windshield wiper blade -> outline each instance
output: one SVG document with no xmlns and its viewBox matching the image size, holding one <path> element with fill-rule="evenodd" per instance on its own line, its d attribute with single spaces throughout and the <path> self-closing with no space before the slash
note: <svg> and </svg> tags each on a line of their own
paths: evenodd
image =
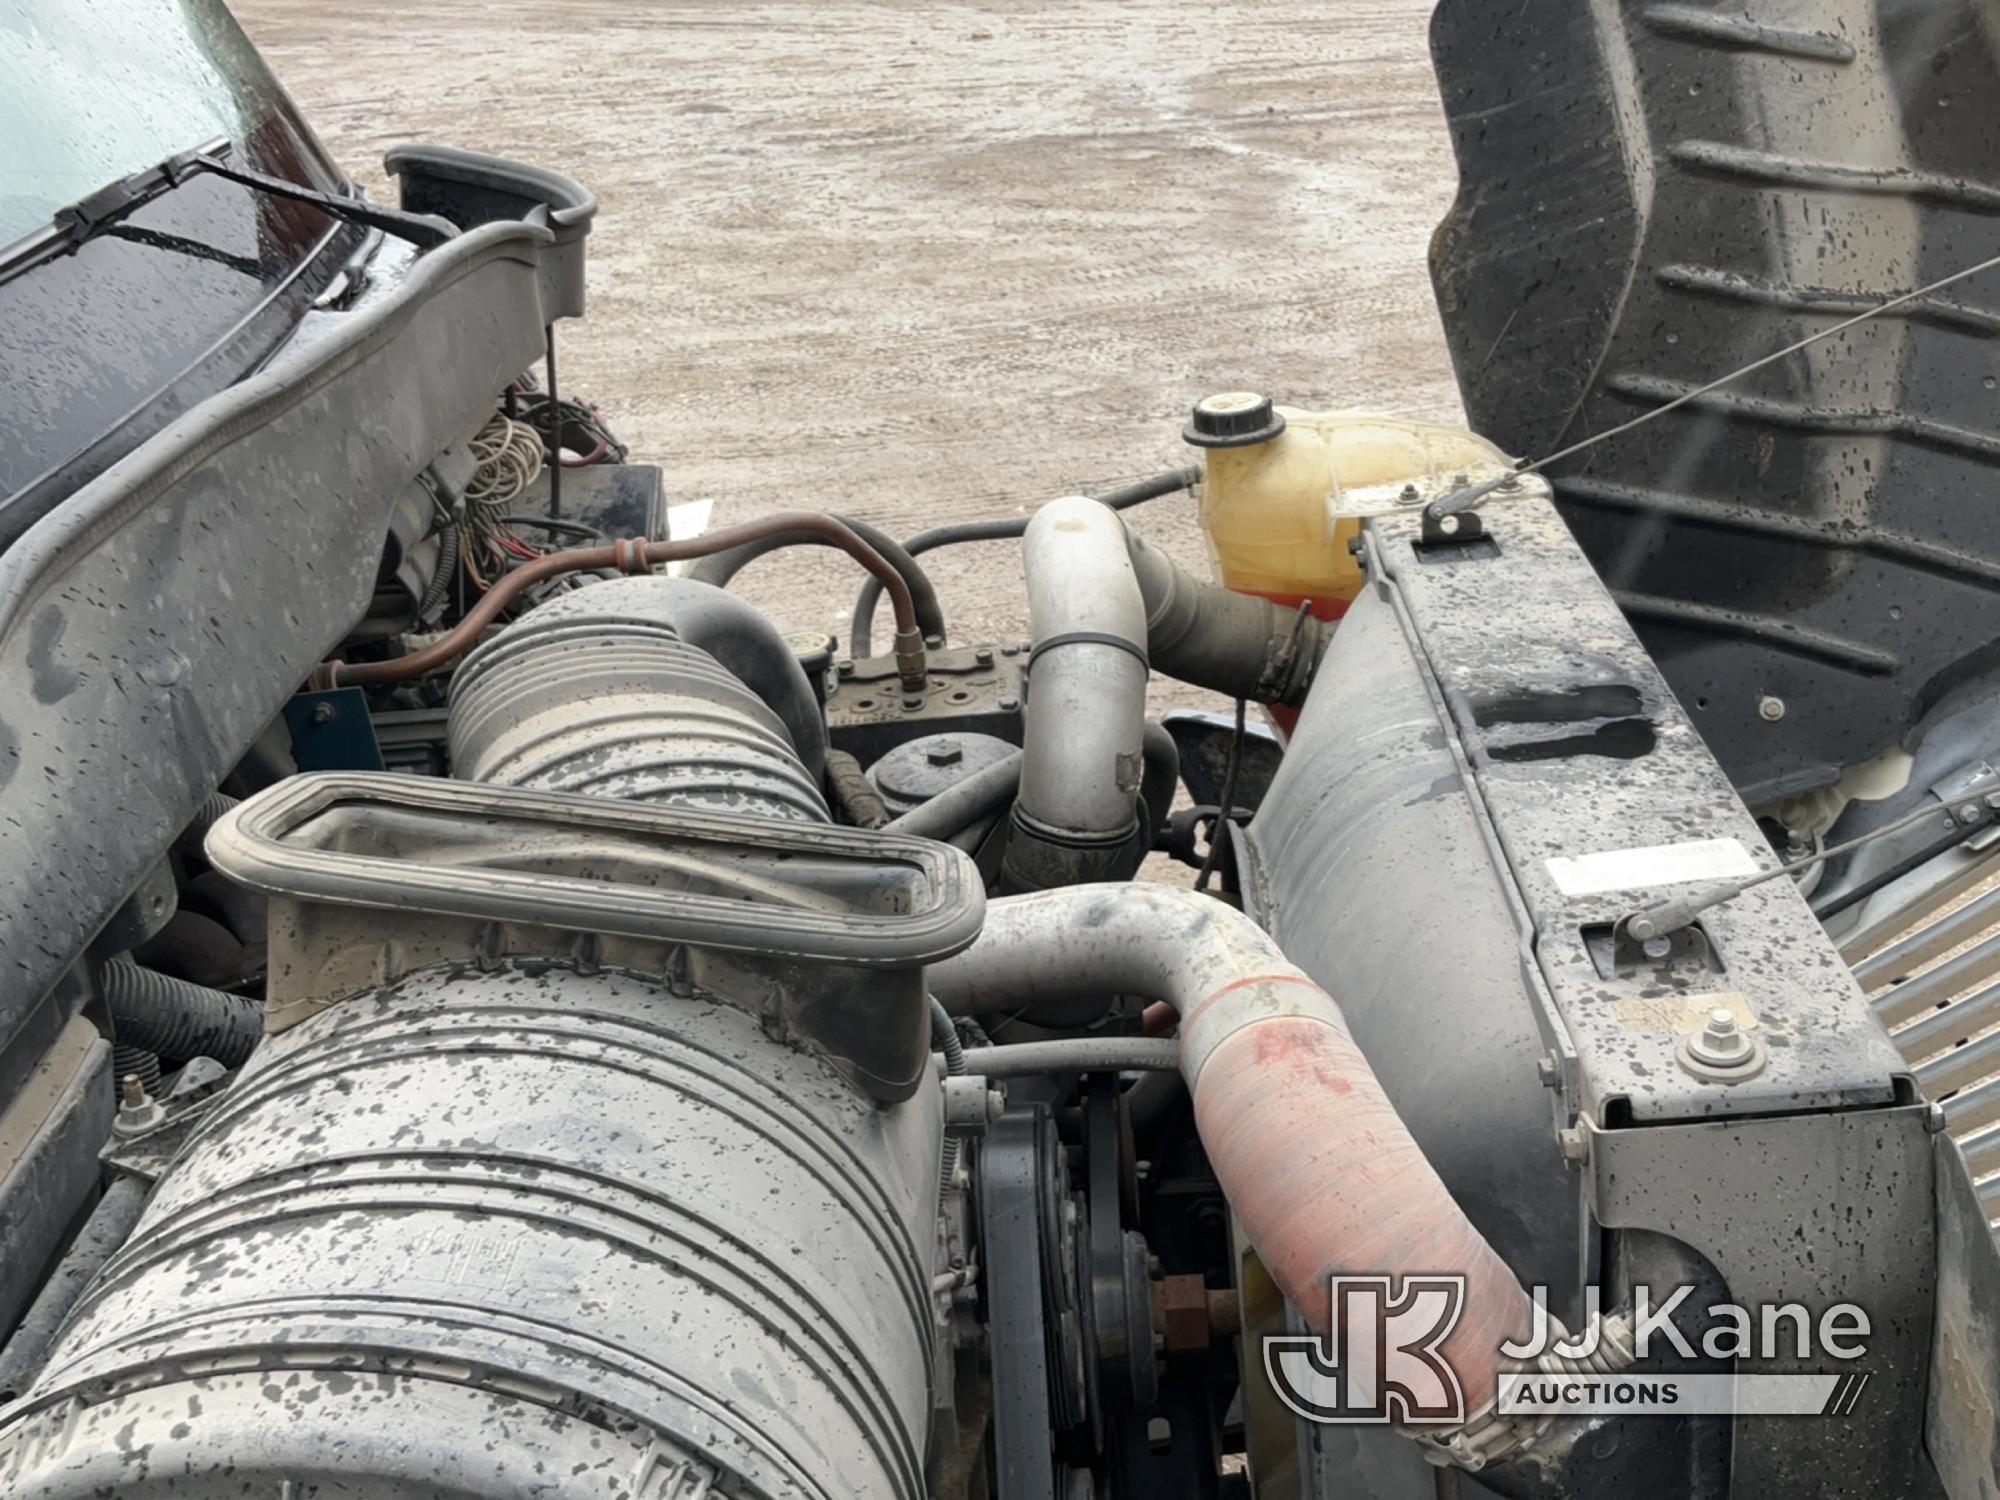
<svg viewBox="0 0 2000 1500">
<path fill-rule="evenodd" d="M 61 249 L 72 251 L 142 206 L 174 189 L 201 168 L 197 163 L 213 164 L 213 157 L 230 149 L 228 141 L 219 141 L 175 155 L 160 163 L 112 183 L 72 205 L 57 210 L 50 221 Z"/>
</svg>

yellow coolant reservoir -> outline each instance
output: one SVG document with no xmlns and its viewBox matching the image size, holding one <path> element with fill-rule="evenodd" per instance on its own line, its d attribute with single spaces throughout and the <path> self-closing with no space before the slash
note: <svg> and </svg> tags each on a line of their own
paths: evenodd
<svg viewBox="0 0 2000 1500">
<path fill-rule="evenodd" d="M 1492 444 L 1462 429 L 1351 412 L 1313 412 L 1277 406 L 1255 393 L 1231 392 L 1198 403 L 1184 437 L 1207 452 L 1199 512 L 1219 580 L 1230 589 L 1293 604 L 1309 599 L 1321 618 L 1339 618 L 1360 591 L 1363 575 L 1349 548 L 1363 517 L 1425 503 L 1465 480 L 1474 482 L 1510 467 L 1508 457 Z"/>
</svg>

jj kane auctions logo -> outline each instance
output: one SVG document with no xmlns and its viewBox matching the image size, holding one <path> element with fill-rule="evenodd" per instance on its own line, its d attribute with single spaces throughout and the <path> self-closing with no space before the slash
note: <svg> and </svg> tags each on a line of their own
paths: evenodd
<svg viewBox="0 0 2000 1500">
<path fill-rule="evenodd" d="M 1604 1414 L 1846 1415 L 1857 1407 L 1869 1375 L 1851 1370 L 1797 1372 L 1798 1362 L 1850 1362 L 1864 1357 L 1871 1324 L 1865 1311 L 1851 1303 L 1832 1304 L 1816 1315 L 1797 1302 L 1749 1308 L 1729 1303 L 1693 1307 L 1694 1288 L 1681 1286 L 1662 1298 L 1637 1287 L 1630 1316 L 1632 1367 L 1606 1374 L 1592 1368 L 1604 1339 L 1595 1288 L 1587 1292 L 1586 1334 L 1569 1339 L 1548 1312 L 1547 1288 L 1533 1289 L 1534 1323 L 1527 1340 L 1502 1342 L 1498 1351 L 1511 1368 L 1499 1378 L 1498 1413 Z M 1363 1276 L 1331 1278 L 1328 1335 L 1281 1335 L 1263 1339 L 1263 1364 L 1272 1387 L 1294 1414 L 1321 1424 L 1462 1425 L 1469 1417 L 1461 1381 L 1441 1349 L 1463 1314 L 1467 1288 L 1463 1276 Z M 1662 1373 L 1643 1369 L 1650 1355 L 1737 1362 L 1728 1373 Z M 1794 1369 L 1759 1372 L 1758 1363 L 1783 1361 Z"/>
</svg>

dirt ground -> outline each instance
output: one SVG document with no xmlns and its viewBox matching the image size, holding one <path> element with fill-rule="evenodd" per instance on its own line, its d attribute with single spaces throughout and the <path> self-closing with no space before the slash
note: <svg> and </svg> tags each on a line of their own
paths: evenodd
<svg viewBox="0 0 2000 1500">
<path fill-rule="evenodd" d="M 591 246 L 589 319 L 561 330 L 563 389 L 598 401 L 639 458 L 664 465 L 673 501 L 712 500 L 714 525 L 797 504 L 850 512 L 902 535 L 942 521 L 995 515 L 1191 461 L 1178 436 L 1189 404 L 1209 391 L 1250 386 L 1300 406 L 1359 407 L 1454 421 L 1459 409 L 1423 260 L 1429 233 L 1450 201 L 1456 177 L 1425 49 L 1430 0 L 1349 0 L 1320 8 L 1257 0 L 1210 8 L 1173 0 L 1053 0 L 1000 5 L 655 3 L 651 0 L 397 0 L 236 0 L 235 9 L 343 163 L 382 197 L 381 152 L 407 138 L 456 144 L 562 168 L 593 188 L 602 204 Z M 936 553 L 930 560 L 957 638 L 1009 640 L 1026 629 L 1017 549 L 1004 543 Z M 829 553 L 799 552 L 758 562 L 740 586 L 790 626 L 843 630 L 854 579 Z M 1188 564 L 1206 567 L 1187 496 L 1139 511 L 1139 526 Z M 1199 696 L 1163 688 L 1159 706 Z"/>
</svg>

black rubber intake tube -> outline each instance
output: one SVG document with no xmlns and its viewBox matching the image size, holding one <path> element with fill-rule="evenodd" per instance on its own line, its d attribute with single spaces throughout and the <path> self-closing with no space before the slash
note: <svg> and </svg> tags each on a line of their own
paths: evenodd
<svg viewBox="0 0 2000 1500">
<path fill-rule="evenodd" d="M 1177 680 L 1250 701 L 1296 706 L 1303 703 L 1326 638 L 1320 621 L 1310 614 L 1196 579 L 1127 527 L 1127 546 L 1146 606 L 1146 646 L 1153 668 Z"/>
<path fill-rule="evenodd" d="M 911 593 L 919 628 L 924 636 L 943 642 L 947 633 L 946 621 L 935 587 L 910 550 L 878 528 L 847 515 L 835 515 L 838 520 L 874 547 L 906 581 Z M 826 545 L 826 538 L 813 532 L 783 531 L 698 559 L 682 576 L 686 579 L 725 589 L 743 567 L 774 550 L 797 545 Z M 881 586 L 873 583 L 870 605 L 880 594 Z M 855 654 L 867 654 L 857 648 Z"/>
<path fill-rule="evenodd" d="M 176 1061 L 205 1055 L 231 1068 L 242 1066 L 263 1036 L 263 1008 L 257 1001 L 169 976 L 121 958 L 105 964 L 100 974 L 100 988 L 112 1016 L 119 1045 L 139 1048 Z"/>
</svg>

